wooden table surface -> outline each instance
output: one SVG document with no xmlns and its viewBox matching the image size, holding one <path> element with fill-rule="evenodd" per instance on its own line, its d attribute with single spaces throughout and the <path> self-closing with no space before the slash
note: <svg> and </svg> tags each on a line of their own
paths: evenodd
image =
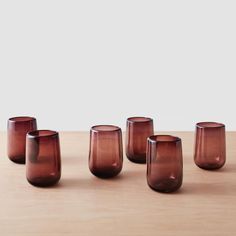
<svg viewBox="0 0 236 236">
<path fill-rule="evenodd" d="M 88 154 L 89 134 L 84 132 L 60 132 L 62 159 L 62 179 L 57 186 L 49 188 L 36 188 L 27 183 L 25 176 L 25 166 L 12 163 L 6 156 L 6 134 L 1 132 L 0 140 L 0 235 L 20 236 L 75 235 L 148 235 L 176 235 L 187 235 L 215 235 L 236 235 L 236 132 L 227 132 L 227 161 L 225 167 L 217 171 L 206 171 L 198 168 L 193 161 L 193 132 L 168 132 L 182 137 L 184 156 L 184 180 L 181 190 L 172 194 L 163 194 L 153 191 L 147 186 L 145 177 L 146 165 L 130 163 L 125 156 L 123 170 L 117 178 L 105 180 L 96 178 L 88 170 Z"/>
</svg>

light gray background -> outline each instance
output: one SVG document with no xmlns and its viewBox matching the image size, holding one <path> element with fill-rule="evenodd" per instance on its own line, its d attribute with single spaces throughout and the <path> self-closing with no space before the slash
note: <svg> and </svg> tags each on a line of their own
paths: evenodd
<svg viewBox="0 0 236 236">
<path fill-rule="evenodd" d="M 22 115 L 31 115 L 37 117 L 39 128 L 47 128 L 59 130 L 88 130 L 93 124 L 115 124 L 124 128 L 126 117 L 140 115 L 154 117 L 156 130 L 193 130 L 195 122 L 209 120 L 224 122 L 229 130 L 236 130 L 235 94 L 236 62 L 236 1 L 188 1 L 128 1 L 104 1 L 100 0 L 92 1 L 42 1 L 7 1 L 0 1 L 0 129 L 5 130 L 7 117 Z"/>
</svg>

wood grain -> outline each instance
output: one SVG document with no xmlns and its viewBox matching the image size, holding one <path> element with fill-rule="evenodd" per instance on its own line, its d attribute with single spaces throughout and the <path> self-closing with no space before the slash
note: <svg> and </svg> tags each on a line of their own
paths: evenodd
<svg viewBox="0 0 236 236">
<path fill-rule="evenodd" d="M 96 178 L 88 170 L 88 154 L 89 134 L 81 132 L 60 132 L 62 157 L 62 179 L 57 186 L 50 188 L 37 188 L 30 185 L 25 178 L 25 166 L 12 163 L 6 156 L 6 133 L 0 133 L 0 185 L 1 189 L 0 196 L 0 235 L 14 235 L 21 236 L 37 235 L 41 236 L 82 235 L 124 235 L 187 235 L 236 235 L 236 132 L 227 132 L 227 161 L 225 167 L 217 171 L 205 171 L 197 167 L 193 162 L 193 132 L 168 132 L 182 138 L 184 153 L 184 181 L 181 190 L 173 194 L 163 194 L 155 192 L 147 186 L 145 176 L 146 166 L 129 162 L 124 155 L 124 167 L 121 175 L 114 179 L 104 180 Z"/>
</svg>

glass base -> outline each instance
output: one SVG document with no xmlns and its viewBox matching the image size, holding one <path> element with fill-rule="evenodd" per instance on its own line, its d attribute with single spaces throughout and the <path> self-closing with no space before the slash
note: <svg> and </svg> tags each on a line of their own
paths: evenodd
<svg viewBox="0 0 236 236">
<path fill-rule="evenodd" d="M 38 178 L 28 179 L 27 179 L 30 184 L 35 186 L 38 187 L 47 187 L 57 184 L 60 178 L 44 177 L 36 177 Z"/>
</svg>

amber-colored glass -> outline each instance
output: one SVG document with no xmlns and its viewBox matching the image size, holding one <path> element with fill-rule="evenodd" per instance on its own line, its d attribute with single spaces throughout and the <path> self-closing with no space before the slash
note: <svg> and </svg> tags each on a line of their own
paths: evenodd
<svg viewBox="0 0 236 236">
<path fill-rule="evenodd" d="M 225 125 L 220 123 L 214 122 L 201 122 L 196 124 L 195 150 L 194 158 L 195 164 L 201 168 L 209 170 L 218 169 L 222 167 L 225 163 L 226 159 L 226 150 L 225 129 Z"/>
<path fill-rule="evenodd" d="M 36 130 L 37 126 L 36 119 L 32 117 L 13 117 L 8 120 L 7 130 L 8 136 L 8 155 L 9 159 L 16 163 L 24 164 L 25 162 L 25 152 L 26 138 L 26 134 L 30 131 Z"/>
<path fill-rule="evenodd" d="M 90 143 L 89 164 L 89 168 L 92 173 L 96 176 L 102 178 L 106 178 L 113 177 L 119 174 L 122 168 L 123 162 L 122 134 L 121 130 L 119 127 L 111 125 L 98 125 L 92 127 L 90 131 Z"/>
<path fill-rule="evenodd" d="M 147 138 L 152 135 L 154 134 L 153 125 L 153 121 L 151 118 L 145 117 L 131 117 L 127 119 L 126 138 L 126 154 L 129 160 L 136 163 L 146 163 L 146 150 Z"/>
<path fill-rule="evenodd" d="M 43 187 L 52 185 L 56 184 L 59 180 L 61 176 L 61 160 L 60 149 L 59 136 L 58 132 L 54 131 L 46 130 L 39 130 L 35 131 L 27 133 L 26 148 L 26 175 L 28 182 L 33 185 Z"/>
<path fill-rule="evenodd" d="M 149 186 L 153 189 L 160 192 L 171 192 L 175 191 L 180 188 L 182 184 L 183 172 L 182 147 L 181 139 L 180 138 L 168 135 L 153 135 L 148 138 L 147 149 L 147 181 Z"/>
</svg>

